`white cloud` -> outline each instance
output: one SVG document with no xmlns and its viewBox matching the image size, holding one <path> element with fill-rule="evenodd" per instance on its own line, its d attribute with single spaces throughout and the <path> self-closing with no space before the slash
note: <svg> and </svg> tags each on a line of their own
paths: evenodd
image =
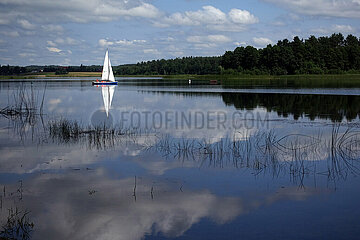
<svg viewBox="0 0 360 240">
<path fill-rule="evenodd" d="M 333 24 L 332 29 L 335 32 L 349 33 L 354 31 L 354 29 L 349 25 L 336 25 L 338 24 L 334 25 Z"/>
<path fill-rule="evenodd" d="M 49 50 L 47 51 L 58 53 L 59 53 L 63 51 L 55 47 L 45 47 Z"/>
<path fill-rule="evenodd" d="M 146 54 L 152 54 L 157 55 L 161 53 L 156 49 L 145 49 L 142 51 Z"/>
<path fill-rule="evenodd" d="M 194 43 L 224 43 L 229 42 L 232 40 L 228 37 L 223 35 L 210 35 L 206 36 L 190 36 L 186 38 L 187 42 Z"/>
<path fill-rule="evenodd" d="M 190 36 L 188 37 L 187 38 L 187 42 L 195 43 L 199 43 L 204 41 L 205 39 L 205 37 L 201 36 Z"/>
<path fill-rule="evenodd" d="M 180 13 L 178 12 L 166 17 L 164 23 L 166 23 L 172 25 L 191 25 L 212 24 L 222 24 L 226 22 L 227 20 L 226 14 L 224 13 L 220 10 L 212 6 L 204 6 L 201 10 L 195 11 L 187 11 L 184 13 Z"/>
<path fill-rule="evenodd" d="M 19 20 L 18 19 L 18 24 L 24 29 L 31 30 L 35 29 L 36 26 L 28 21 L 29 20 L 23 19 Z"/>
<path fill-rule="evenodd" d="M 155 18 L 159 16 L 160 15 L 160 11 L 154 6 L 150 4 L 146 3 L 142 3 L 141 5 L 127 10 L 124 10 L 122 11 L 124 15 L 135 17 L 151 18 Z"/>
<path fill-rule="evenodd" d="M 68 37 L 64 38 L 58 38 L 54 41 L 58 44 L 69 45 L 74 45 L 78 44 L 78 41 L 72 38 Z"/>
<path fill-rule="evenodd" d="M 271 40 L 267 38 L 261 37 L 257 38 L 259 37 L 255 37 L 252 39 L 255 46 L 258 47 L 264 47 L 268 45 L 269 44 L 273 44 L 272 40 Z"/>
<path fill-rule="evenodd" d="M 245 10 L 235 9 L 231 9 L 230 13 L 229 11 L 229 16 L 232 21 L 232 22 L 242 24 L 253 24 L 258 22 L 259 20 L 253 15 L 249 12 Z"/>
<path fill-rule="evenodd" d="M 58 45 L 52 41 L 47 41 L 47 45 L 49 45 L 51 47 L 55 47 Z"/>
<path fill-rule="evenodd" d="M 102 47 L 106 47 L 118 45 L 116 46 L 125 46 L 138 45 L 143 44 L 147 42 L 146 40 L 125 40 L 127 39 L 122 40 L 118 40 L 112 41 L 105 39 L 100 39 L 98 42 L 98 44 Z"/>
<path fill-rule="evenodd" d="M 45 31 L 54 32 L 63 32 L 64 30 L 64 28 L 60 25 L 49 24 L 47 25 L 42 25 L 42 27 Z"/>
<path fill-rule="evenodd" d="M 75 22 L 86 23 L 91 21 L 98 22 L 106 22 L 118 19 L 123 17 L 158 18 L 162 13 L 154 6 L 139 0 L 131 0 L 133 1 L 123 0 L 116 1 L 110 0 L 72 0 L 52 1 L 34 0 L 30 1 L 26 0 L 13 0 L 15 1 L 2 0 L 1 2 L 2 8 L 0 12 L 4 19 L 9 19 L 9 22 L 16 21 L 17 16 L 21 16 L 33 22 L 51 23 L 54 22 Z"/>
<path fill-rule="evenodd" d="M 172 56 L 176 57 L 180 57 L 184 55 L 184 53 L 182 49 L 177 46 L 173 45 L 169 45 L 169 46 L 165 48 L 166 52 L 170 54 Z"/>
<path fill-rule="evenodd" d="M 348 25 L 341 25 L 335 24 L 327 28 L 317 28 L 311 29 L 311 32 L 320 34 L 324 34 L 339 33 L 339 32 L 342 33 L 347 34 L 345 33 L 350 33 L 354 32 L 354 28 L 352 26 Z"/>
<path fill-rule="evenodd" d="M 98 42 L 101 47 L 106 47 L 110 46 L 114 44 L 114 42 L 109 41 L 105 39 L 100 39 Z"/>
<path fill-rule="evenodd" d="M 201 26 L 203 25 L 211 29 L 222 31 L 243 31 L 246 25 L 257 23 L 258 19 L 253 15 L 249 12 L 245 10 L 235 9 L 231 9 L 229 13 L 227 14 L 223 12 L 219 9 L 212 6 L 203 6 L 201 10 L 195 11 L 187 11 L 183 13 L 177 12 L 170 15 L 154 22 L 154 26 L 161 27 L 166 27 L 174 25 L 189 26 Z"/>
<path fill-rule="evenodd" d="M 323 16 L 337 17 L 354 18 L 360 18 L 360 1 L 358 0 L 298 0 L 297 1 L 291 0 L 262 0 L 268 2 L 273 3 L 282 7 L 287 8 L 297 13 L 308 15 Z"/>
<path fill-rule="evenodd" d="M 242 41 L 243 42 L 234 42 L 234 45 L 237 46 L 243 46 L 247 45 L 246 42 Z"/>
</svg>

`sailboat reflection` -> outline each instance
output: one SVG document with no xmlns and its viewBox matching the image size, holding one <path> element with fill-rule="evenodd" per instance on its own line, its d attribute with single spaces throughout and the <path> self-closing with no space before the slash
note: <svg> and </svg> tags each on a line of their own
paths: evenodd
<svg viewBox="0 0 360 240">
<path fill-rule="evenodd" d="M 103 85 L 105 86 L 101 86 L 102 90 L 102 94 L 104 106 L 104 110 L 98 110 L 94 112 L 91 118 L 91 122 L 94 127 L 111 127 L 113 124 L 113 118 L 111 114 L 110 113 L 111 106 L 115 90 L 115 86 L 107 86 Z"/>
<path fill-rule="evenodd" d="M 110 110 L 113 97 L 115 88 L 115 86 L 102 86 L 102 93 L 104 104 L 105 109 L 106 113 L 106 116 L 109 117 L 109 110 Z"/>
</svg>

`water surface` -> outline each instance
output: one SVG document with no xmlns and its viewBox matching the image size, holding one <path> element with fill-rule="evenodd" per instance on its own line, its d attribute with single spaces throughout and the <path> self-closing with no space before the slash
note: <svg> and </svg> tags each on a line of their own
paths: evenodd
<svg viewBox="0 0 360 240">
<path fill-rule="evenodd" d="M 90 79 L 0 82 L 0 109 L 7 109 L 0 116 L 0 218 L 2 226 L 8 229 L 7 236 L 20 224 L 31 239 L 279 239 L 356 239 L 360 232 L 358 203 L 360 199 L 359 182 L 360 133 L 359 117 L 360 95 L 358 88 L 338 87 L 294 88 L 281 86 L 263 87 L 259 86 L 245 87 L 216 84 L 204 81 L 188 85 L 186 81 L 151 79 L 124 79 L 114 88 L 92 87 Z M 7 220 L 24 219 L 12 224 Z"/>
</svg>

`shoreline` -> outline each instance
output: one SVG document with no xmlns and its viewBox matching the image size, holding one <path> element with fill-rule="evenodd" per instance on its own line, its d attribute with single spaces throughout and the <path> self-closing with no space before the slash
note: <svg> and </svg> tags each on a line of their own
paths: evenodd
<svg viewBox="0 0 360 240">
<path fill-rule="evenodd" d="M 286 75 L 261 75 L 239 74 L 207 74 L 203 75 L 189 74 L 167 75 L 114 75 L 119 78 L 124 77 L 138 77 L 145 78 L 147 77 L 152 78 L 154 77 L 166 79 L 187 79 L 191 78 L 196 79 L 217 78 L 251 79 L 263 79 L 268 78 L 268 79 L 291 78 L 296 78 L 300 77 L 304 78 L 321 78 L 330 77 L 334 78 L 338 77 L 349 76 L 357 77 L 360 79 L 360 73 L 345 73 L 343 74 L 308 74 Z M 10 75 L 0 75 L 0 80 L 5 79 L 32 79 L 55 78 L 69 78 L 92 77 L 101 77 L 101 73 L 87 72 L 72 72 L 68 74 L 62 74 L 56 75 L 50 71 L 49 73 L 39 74 Z"/>
</svg>

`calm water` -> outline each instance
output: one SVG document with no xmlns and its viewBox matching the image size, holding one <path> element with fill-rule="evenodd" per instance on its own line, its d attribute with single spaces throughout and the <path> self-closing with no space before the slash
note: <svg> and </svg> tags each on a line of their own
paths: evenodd
<svg viewBox="0 0 360 240">
<path fill-rule="evenodd" d="M 122 79 L 120 85 L 111 88 L 93 87 L 89 81 L 73 81 L 0 82 L 0 163 L 0 221 L 5 231 L 0 236 L 14 237 L 19 226 L 25 238 L 38 239 L 357 239 L 360 234 L 360 177 L 360 91 L 356 88 L 305 88 L 250 86 L 220 86 L 198 81 L 189 86 L 185 81 L 164 82 L 158 79 Z"/>
</svg>

